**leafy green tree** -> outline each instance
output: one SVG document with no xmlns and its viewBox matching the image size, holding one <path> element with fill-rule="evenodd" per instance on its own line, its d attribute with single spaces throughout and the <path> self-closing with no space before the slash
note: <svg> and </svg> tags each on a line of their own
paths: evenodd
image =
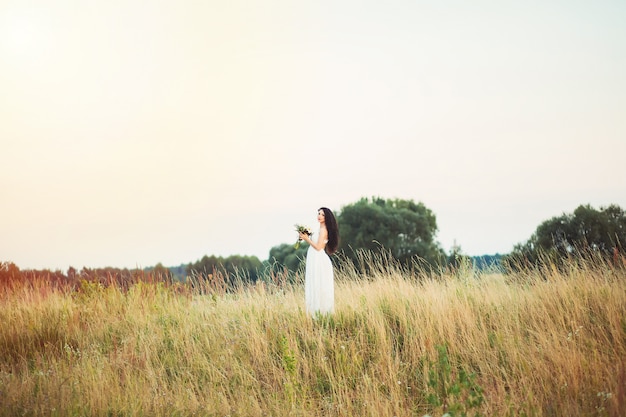
<svg viewBox="0 0 626 417">
<path fill-rule="evenodd" d="M 566 213 L 542 222 L 537 228 L 535 232 L 526 242 L 516 245 L 512 253 L 507 257 L 507 261 L 538 263 L 543 259 L 555 261 L 574 255 L 582 255 L 599 254 L 610 257 L 623 253 L 626 243 L 626 213 L 618 205 L 611 205 L 597 210 L 589 205 L 581 205 L 571 214 Z"/>
<path fill-rule="evenodd" d="M 308 244 L 304 243 L 296 250 L 293 244 L 280 244 L 282 245 L 272 247 L 269 254 L 269 261 L 277 273 L 278 271 L 284 267 L 294 272 L 298 270 L 306 258 L 306 252 L 309 246 Z"/>
<path fill-rule="evenodd" d="M 247 256 L 233 255 L 226 258 L 206 255 L 194 263 L 190 263 L 187 267 L 186 271 L 187 275 L 195 275 L 206 276 L 211 274 L 220 273 L 224 275 L 229 284 L 234 284 L 236 280 L 240 280 L 252 282 L 257 280 L 262 264 L 260 260 L 255 256 Z"/>
<path fill-rule="evenodd" d="M 340 232 L 340 247 L 348 258 L 356 259 L 356 250 L 362 249 L 376 251 L 383 249 L 390 252 L 393 257 L 403 264 L 408 265 L 418 257 L 432 265 L 439 265 L 445 262 L 445 253 L 435 240 L 437 230 L 436 215 L 422 203 L 416 203 L 411 200 L 372 198 L 363 198 L 357 202 L 343 207 L 338 216 L 338 220 Z"/>
</svg>

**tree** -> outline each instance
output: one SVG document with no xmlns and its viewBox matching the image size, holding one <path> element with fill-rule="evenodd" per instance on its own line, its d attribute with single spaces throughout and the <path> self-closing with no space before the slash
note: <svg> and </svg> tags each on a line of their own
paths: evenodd
<svg viewBox="0 0 626 417">
<path fill-rule="evenodd" d="M 269 261 L 275 272 L 279 272 L 284 267 L 294 272 L 298 270 L 306 258 L 306 253 L 309 245 L 303 242 L 300 247 L 296 250 L 293 244 L 280 244 L 282 245 L 272 247 L 269 254 Z"/>
<path fill-rule="evenodd" d="M 13 281 L 19 281 L 22 277 L 21 273 L 18 267 L 14 263 L 10 262 L 6 262 L 2 261 L 0 264 L 0 284 L 4 285 L 9 283 Z"/>
<path fill-rule="evenodd" d="M 447 257 L 447 261 L 446 262 L 447 266 L 453 270 L 457 270 L 462 266 L 471 265 L 473 261 L 468 255 L 464 254 L 460 245 L 457 245 L 455 241 L 451 249 L 450 253 Z"/>
<path fill-rule="evenodd" d="M 201 276 L 206 276 L 214 274 L 223 274 L 226 280 L 228 285 L 233 285 L 237 280 L 241 279 L 245 281 L 253 282 L 257 280 L 262 264 L 256 256 L 247 256 L 233 255 L 226 258 L 213 256 L 206 256 L 194 263 L 190 263 L 187 267 L 186 274 L 189 275 L 199 274 Z"/>
<path fill-rule="evenodd" d="M 150 272 L 154 278 L 160 280 L 168 282 L 171 282 L 173 276 L 171 272 L 168 268 L 164 267 L 162 263 L 158 262 L 151 270 L 147 271 Z"/>
<path fill-rule="evenodd" d="M 370 199 L 363 198 L 357 202 L 343 207 L 338 216 L 338 220 L 340 232 L 340 247 L 348 258 L 354 259 L 356 255 L 355 250 L 362 249 L 376 251 L 383 249 L 389 251 L 393 257 L 403 264 L 407 265 L 417 258 L 421 258 L 431 265 L 439 265 L 445 262 L 445 253 L 434 239 L 437 231 L 436 217 L 431 210 L 427 208 L 421 203 L 416 203 L 411 200 L 374 198 Z"/>
<path fill-rule="evenodd" d="M 577 255 L 584 256 L 598 254 L 612 258 L 616 253 L 623 254 L 626 243 L 626 213 L 618 205 L 610 205 L 597 210 L 589 205 L 581 205 L 570 214 L 564 213 L 543 222 L 538 226 L 535 232 L 526 242 L 516 245 L 512 253 L 506 258 L 517 262 L 521 260 L 532 263 L 539 263 L 546 255 L 550 261 L 557 261 L 568 256 Z"/>
</svg>

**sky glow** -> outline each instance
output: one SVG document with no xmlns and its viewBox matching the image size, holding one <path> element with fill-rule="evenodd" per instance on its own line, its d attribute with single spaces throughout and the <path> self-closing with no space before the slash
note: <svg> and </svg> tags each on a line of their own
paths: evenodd
<svg viewBox="0 0 626 417">
<path fill-rule="evenodd" d="M 626 3 L 620 1 L 576 2 L 447 2 L 405 1 L 391 2 L 321 1 L 207 2 L 141 1 L 85 2 L 7 1 L 0 8 L 0 145 L 2 149 L 0 239 L 0 260 L 15 262 L 20 268 L 145 267 L 160 263 L 171 266 L 195 261 L 205 255 L 254 255 L 266 260 L 272 246 L 295 242 L 294 223 L 314 225 L 317 207 L 327 206 L 335 211 L 363 197 L 403 198 L 422 202 L 437 215 L 439 241 L 447 252 L 455 242 L 469 255 L 505 253 L 530 236 L 541 222 L 586 203 L 597 207 L 615 203 L 626 209 L 626 177 L 623 172 L 626 136 Z"/>
</svg>

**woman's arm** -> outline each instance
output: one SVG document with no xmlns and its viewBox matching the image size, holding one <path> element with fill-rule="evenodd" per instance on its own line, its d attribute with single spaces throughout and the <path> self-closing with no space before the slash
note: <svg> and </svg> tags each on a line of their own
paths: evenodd
<svg viewBox="0 0 626 417">
<path fill-rule="evenodd" d="M 328 233 L 326 228 L 320 228 L 319 236 L 318 237 L 317 242 L 313 242 L 311 238 L 305 233 L 300 233 L 299 236 L 300 238 L 310 244 L 315 250 L 320 251 L 324 249 L 326 245 L 328 238 Z"/>
</svg>

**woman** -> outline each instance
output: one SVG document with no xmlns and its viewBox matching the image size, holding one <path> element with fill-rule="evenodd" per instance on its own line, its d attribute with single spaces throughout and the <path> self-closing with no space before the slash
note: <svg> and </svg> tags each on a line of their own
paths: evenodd
<svg viewBox="0 0 626 417">
<path fill-rule="evenodd" d="M 321 207 L 318 211 L 317 219 L 320 225 L 316 241 L 313 241 L 310 236 L 305 233 L 299 232 L 299 238 L 307 242 L 310 246 L 307 252 L 305 276 L 305 295 L 306 311 L 310 314 L 314 315 L 318 313 L 332 313 L 334 310 L 334 284 L 332 263 L 329 257 L 337 250 L 339 239 L 338 226 L 335 218 L 331 210 L 325 207 Z"/>
</svg>

